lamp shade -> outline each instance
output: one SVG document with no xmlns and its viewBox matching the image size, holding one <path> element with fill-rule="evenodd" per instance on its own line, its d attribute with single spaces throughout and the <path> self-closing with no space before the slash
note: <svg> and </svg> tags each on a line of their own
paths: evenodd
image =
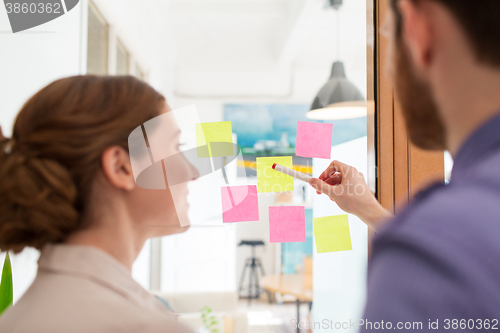
<svg viewBox="0 0 500 333">
<path fill-rule="evenodd" d="M 329 80 L 320 90 L 316 96 L 312 104 L 311 109 L 306 116 L 312 119 L 334 120 L 339 119 L 348 119 L 366 116 L 366 102 L 365 98 L 353 83 L 348 80 L 345 75 L 344 66 L 342 62 L 335 62 L 332 67 L 331 75 Z"/>
</svg>

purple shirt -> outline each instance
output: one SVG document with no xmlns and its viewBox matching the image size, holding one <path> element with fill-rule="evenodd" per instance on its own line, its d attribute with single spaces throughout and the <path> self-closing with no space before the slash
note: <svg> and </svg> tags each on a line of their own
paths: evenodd
<svg viewBox="0 0 500 333">
<path fill-rule="evenodd" d="M 393 331 L 399 322 L 410 327 L 407 323 L 422 322 L 422 327 L 412 326 L 415 331 L 473 331 L 500 329 L 500 240 L 500 115 L 496 115 L 471 135 L 460 149 L 455 159 L 450 184 L 438 183 L 417 194 L 412 202 L 377 234 L 373 243 L 373 253 L 369 266 L 367 303 L 363 319 L 373 324 L 361 327 L 362 331 L 376 330 L 376 322 L 380 328 L 376 331 L 382 330 L 381 321 L 386 325 L 382 328 L 388 329 L 387 321 L 391 323 Z M 438 319 L 438 330 L 429 330 L 429 320 L 435 324 Z"/>
</svg>

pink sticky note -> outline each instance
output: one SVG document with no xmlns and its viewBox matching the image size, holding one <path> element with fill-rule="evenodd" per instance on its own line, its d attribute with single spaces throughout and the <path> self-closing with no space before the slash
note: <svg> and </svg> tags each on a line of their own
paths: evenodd
<svg viewBox="0 0 500 333">
<path fill-rule="evenodd" d="M 270 241 L 271 243 L 292 242 L 306 242 L 305 219 L 305 206 L 277 206 L 275 207 L 269 207 L 269 219 Z"/>
<path fill-rule="evenodd" d="M 221 187 L 223 215 L 223 223 L 232 222 L 257 221 L 259 220 L 258 202 L 257 191 L 257 186 L 253 185 L 249 186 L 243 186 Z"/>
<path fill-rule="evenodd" d="M 332 132 L 333 125 L 329 124 L 310 122 L 298 121 L 296 144 L 296 155 L 304 157 L 318 158 L 331 159 L 331 154 Z"/>
</svg>

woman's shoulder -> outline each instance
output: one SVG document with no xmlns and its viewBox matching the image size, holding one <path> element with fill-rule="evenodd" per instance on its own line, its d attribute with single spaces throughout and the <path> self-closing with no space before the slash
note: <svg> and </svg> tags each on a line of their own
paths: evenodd
<svg viewBox="0 0 500 333">
<path fill-rule="evenodd" d="M 158 308 L 146 306 L 129 297 L 127 293 L 114 290 L 112 286 L 106 286 L 102 282 L 90 279 L 83 279 L 79 276 L 63 275 L 40 272 L 32 285 L 16 304 L 5 312 L 0 318 L 0 332 L 27 332 L 47 333 L 70 332 L 108 332 L 112 331 L 121 332 L 191 332 L 186 328 L 177 322 L 174 315 L 166 310 L 161 312 Z"/>
<path fill-rule="evenodd" d="M 133 313 L 117 311 L 117 308 L 101 308 L 97 307 L 92 311 L 83 311 L 77 314 L 70 312 L 57 312 L 47 311 L 25 312 L 14 306 L 5 312 L 0 319 L 0 332 L 21 333 L 86 333 L 90 332 L 97 333 L 117 332 L 124 333 L 148 332 L 153 333 L 194 333 L 191 329 L 179 322 L 152 314 L 139 311 Z"/>
</svg>

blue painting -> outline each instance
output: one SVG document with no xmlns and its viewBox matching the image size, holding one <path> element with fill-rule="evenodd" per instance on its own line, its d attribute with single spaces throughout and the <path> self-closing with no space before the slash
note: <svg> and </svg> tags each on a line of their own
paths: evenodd
<svg viewBox="0 0 500 333">
<path fill-rule="evenodd" d="M 362 118 L 328 121 L 318 121 L 305 117 L 310 108 L 310 104 L 226 104 L 223 109 L 224 115 L 224 120 L 232 122 L 232 130 L 237 136 L 237 143 L 242 151 L 247 169 L 247 175 L 254 175 L 255 171 L 250 165 L 257 157 L 270 156 L 293 156 L 293 165 L 311 170 L 312 162 L 310 158 L 299 157 L 295 155 L 295 151 L 298 121 L 329 123 L 333 124 L 332 145 L 336 145 L 365 136 L 367 132 L 367 117 Z"/>
</svg>

